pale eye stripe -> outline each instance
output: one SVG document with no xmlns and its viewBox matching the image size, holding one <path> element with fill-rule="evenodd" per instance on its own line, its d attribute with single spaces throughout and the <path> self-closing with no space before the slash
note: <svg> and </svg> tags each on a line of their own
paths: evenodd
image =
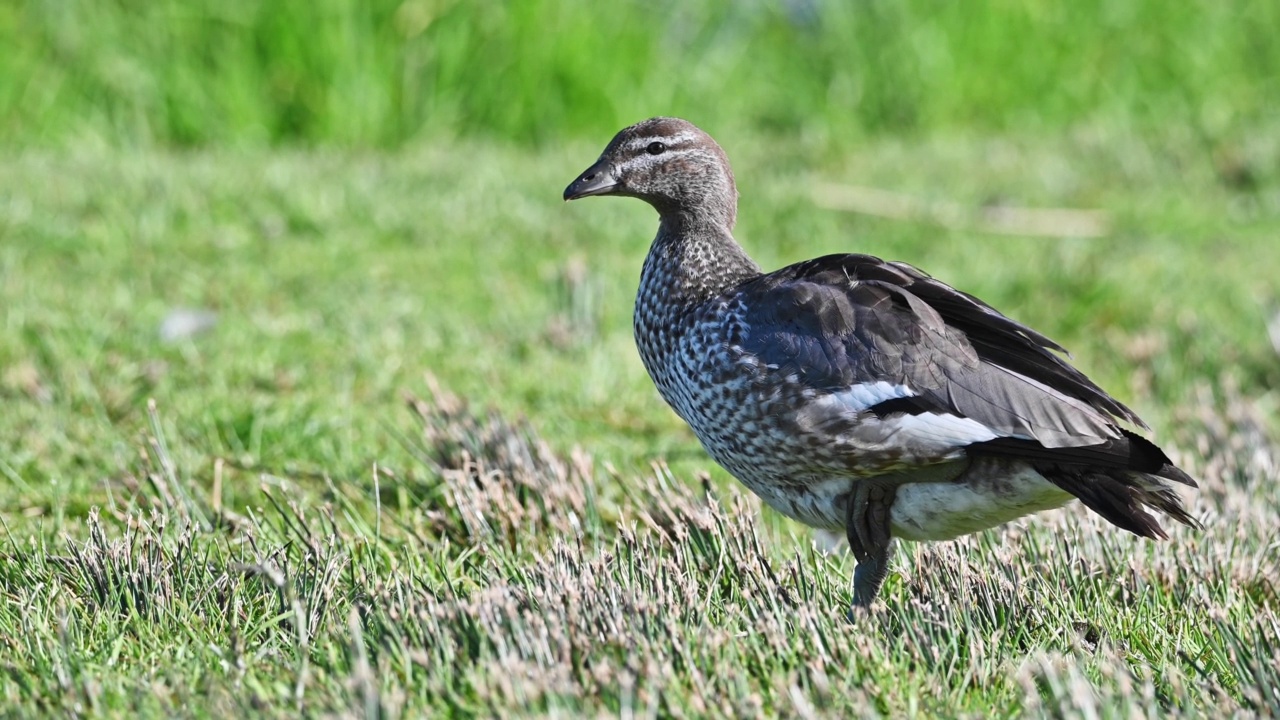
<svg viewBox="0 0 1280 720">
<path fill-rule="evenodd" d="M 674 135 L 657 135 L 633 139 L 629 144 L 629 149 L 636 150 L 644 149 L 654 142 L 660 142 L 666 145 L 670 148 L 677 146 L 695 139 L 695 134 L 687 132 L 682 132 Z"/>
</svg>

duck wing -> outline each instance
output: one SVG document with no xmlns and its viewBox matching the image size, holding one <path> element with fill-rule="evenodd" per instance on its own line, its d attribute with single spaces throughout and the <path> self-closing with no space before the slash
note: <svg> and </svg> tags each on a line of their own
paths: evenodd
<svg viewBox="0 0 1280 720">
<path fill-rule="evenodd" d="M 1155 445 L 1118 425 L 1119 420 L 1146 427 L 1133 411 L 1104 391 L 1060 356 L 1063 348 L 1045 336 L 1009 318 L 982 301 L 934 279 L 914 267 L 866 255 L 846 254 L 821 257 L 754 278 L 735 289 L 745 327 L 741 347 L 775 382 L 799 390 L 807 406 L 795 412 L 807 428 L 838 434 L 858 425 L 893 424 L 890 441 L 911 449 L 918 464 L 941 462 L 972 452 L 1021 457 L 1036 461 L 1145 472 L 1194 485 Z"/>
</svg>

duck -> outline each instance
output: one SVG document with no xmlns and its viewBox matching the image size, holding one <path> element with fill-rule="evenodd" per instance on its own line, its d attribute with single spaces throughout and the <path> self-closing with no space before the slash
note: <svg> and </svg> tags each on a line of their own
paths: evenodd
<svg viewBox="0 0 1280 720">
<path fill-rule="evenodd" d="M 843 533 L 854 556 L 853 609 L 870 607 L 882 588 L 897 541 L 946 541 L 1079 501 L 1115 526 L 1143 538 L 1168 539 L 1153 510 L 1191 528 L 1201 527 L 1184 506 L 1176 486 L 1197 486 L 1156 444 L 1128 427 L 1150 430 L 1140 417 L 1067 361 L 1065 349 L 1046 336 L 912 266 L 864 254 L 830 254 L 764 273 L 733 237 L 739 195 L 727 154 L 713 138 L 691 122 L 673 117 L 655 117 L 619 130 L 596 161 L 565 188 L 564 201 L 600 196 L 630 197 L 646 201 L 658 213 L 658 228 L 642 267 L 633 315 L 634 338 L 643 364 L 662 398 L 691 428 L 710 457 L 776 511 L 807 526 Z"/>
</svg>

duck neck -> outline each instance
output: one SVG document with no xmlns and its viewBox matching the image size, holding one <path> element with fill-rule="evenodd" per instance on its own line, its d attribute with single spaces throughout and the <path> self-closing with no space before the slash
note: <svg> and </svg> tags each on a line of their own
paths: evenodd
<svg viewBox="0 0 1280 720">
<path fill-rule="evenodd" d="M 663 213 L 658 232 L 651 246 L 642 271 L 640 293 L 643 300 L 676 308 L 686 308 L 709 300 L 745 281 L 760 274 L 760 268 L 746 253 L 731 235 L 732 221 L 726 222 L 722 219 L 677 213 Z"/>
</svg>

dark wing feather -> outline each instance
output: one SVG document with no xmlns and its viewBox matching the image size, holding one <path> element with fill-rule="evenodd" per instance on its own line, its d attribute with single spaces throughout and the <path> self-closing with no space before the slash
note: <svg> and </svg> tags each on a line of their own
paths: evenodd
<svg viewBox="0 0 1280 720">
<path fill-rule="evenodd" d="M 915 394 L 904 411 L 945 413 L 979 421 L 1001 438 L 985 449 L 997 454 L 1024 455 L 1033 447 L 1053 455 L 1052 460 L 1128 466 L 1136 436 L 1123 431 L 1114 420 L 1121 419 L 1140 424 L 1137 416 L 1053 352 L 1062 348 L 1046 337 L 1005 316 L 979 300 L 935 280 L 911 266 L 864 255 L 831 255 L 794 265 L 757 278 L 738 288 L 745 301 L 748 332 L 742 347 L 783 376 L 794 375 L 804 385 L 820 392 L 841 392 L 857 385 L 881 381 L 909 387 Z M 1154 445 L 1141 441 L 1156 453 L 1142 468 L 1151 473 L 1169 461 Z"/>
<path fill-rule="evenodd" d="M 1097 445 L 1066 448 L 1048 448 L 1038 443 L 1014 438 L 1002 438 L 971 444 L 968 448 L 970 452 L 995 454 L 1013 457 L 1022 457 L 1037 463 L 1087 464 L 1091 466 L 1120 470 L 1130 470 L 1154 475 L 1195 487 L 1195 480 L 1175 466 L 1159 447 L 1144 438 L 1124 429 L 1120 429 L 1123 437 L 1111 439 Z"/>
<path fill-rule="evenodd" d="M 1148 427 L 1132 410 L 1109 395 L 1079 371 L 1050 350 L 1067 354 L 1065 349 L 1044 335 L 1003 315 L 980 299 L 951 287 L 904 263 L 889 263 L 913 281 L 906 288 L 939 311 L 952 326 L 962 331 L 984 360 L 1036 380 L 1062 392 L 1085 401 L 1096 409 L 1144 428 Z M 857 256 L 871 260 L 879 260 L 866 256 Z"/>
</svg>

